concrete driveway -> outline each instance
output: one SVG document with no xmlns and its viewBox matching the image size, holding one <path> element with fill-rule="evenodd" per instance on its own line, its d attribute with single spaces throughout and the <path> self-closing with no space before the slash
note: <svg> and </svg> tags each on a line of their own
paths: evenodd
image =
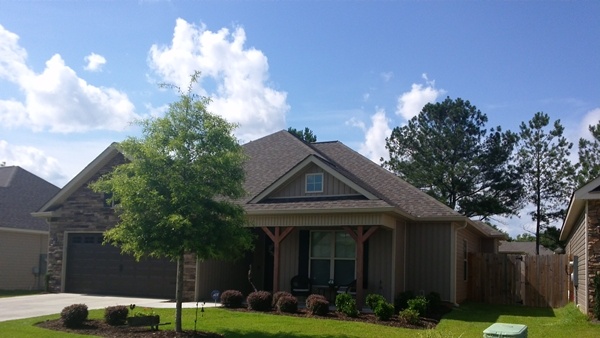
<svg viewBox="0 0 600 338">
<path fill-rule="evenodd" d="M 136 308 L 150 307 L 155 308 L 175 308 L 175 303 L 164 299 L 135 298 L 110 296 L 99 296 L 79 294 L 63 293 L 58 294 L 45 294 L 0 298 L 0 322 L 10 320 L 28 318 L 60 313 L 64 307 L 74 304 L 86 304 L 90 310 L 95 309 L 102 309 L 111 306 L 136 304 Z M 196 302 L 183 303 L 183 308 L 192 308 L 196 307 Z M 206 303 L 204 307 L 210 307 L 215 306 L 215 303 Z"/>
</svg>

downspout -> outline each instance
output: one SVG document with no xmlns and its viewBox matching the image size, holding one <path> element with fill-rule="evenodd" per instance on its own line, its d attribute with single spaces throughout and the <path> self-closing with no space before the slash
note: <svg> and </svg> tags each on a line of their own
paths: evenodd
<svg viewBox="0 0 600 338">
<path fill-rule="evenodd" d="M 450 257 L 451 261 L 450 263 L 451 269 L 451 279 L 450 283 L 451 287 L 451 297 L 450 301 L 457 307 L 459 306 L 456 299 L 456 291 L 457 269 L 457 239 L 458 231 L 465 229 L 468 225 L 467 221 L 464 221 L 464 225 L 460 226 L 455 229 L 454 236 L 451 236 L 451 253 Z"/>
</svg>

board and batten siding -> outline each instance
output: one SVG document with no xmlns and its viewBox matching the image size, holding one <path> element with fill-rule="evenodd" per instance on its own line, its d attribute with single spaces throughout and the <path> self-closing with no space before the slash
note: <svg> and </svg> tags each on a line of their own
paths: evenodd
<svg viewBox="0 0 600 338">
<path fill-rule="evenodd" d="M 291 278 L 298 274 L 299 236 L 299 230 L 295 229 L 281 242 L 280 263 L 280 269 L 279 290 L 284 291 L 291 292 Z"/>
<path fill-rule="evenodd" d="M 0 229 L 0 289 L 5 290 L 37 290 L 44 287 L 43 276 L 36 276 L 32 273 L 34 268 L 40 268 L 40 254 L 47 254 L 48 234 L 44 233 L 13 229 Z"/>
<path fill-rule="evenodd" d="M 575 229 L 568 240 L 567 249 L 566 251 L 572 261 L 574 256 L 578 256 L 578 285 L 575 285 L 574 292 L 574 299 L 575 303 L 583 313 L 588 313 L 588 305 L 587 301 L 588 289 L 586 281 L 586 270 L 587 253 L 586 249 L 587 245 L 586 237 L 586 226 L 585 217 L 582 215 L 578 220 Z"/>
<path fill-rule="evenodd" d="M 389 302 L 393 302 L 392 285 L 392 237 L 393 231 L 383 228 L 381 228 L 372 235 L 368 240 L 368 269 L 367 273 L 368 279 L 367 290 L 365 290 L 365 295 L 372 294 L 382 294 Z"/>
<path fill-rule="evenodd" d="M 394 297 L 401 292 L 406 291 L 405 276 L 406 239 L 406 229 L 407 225 L 405 221 L 401 220 L 396 220 L 396 227 L 393 233 L 393 253 L 395 257 L 392 267 L 394 274 L 394 279 L 393 283 L 394 287 L 392 291 Z"/>
<path fill-rule="evenodd" d="M 407 226 L 407 233 L 406 244 L 407 248 L 406 273 L 406 289 L 414 291 L 417 294 L 422 294 L 426 295 L 430 292 L 438 292 L 443 300 L 450 300 L 451 298 L 451 237 L 453 234 L 452 225 L 448 222 L 432 222 L 430 223 L 409 223 Z"/>
<path fill-rule="evenodd" d="M 468 298 L 468 283 L 469 279 L 468 262 L 467 263 L 466 280 L 465 277 L 465 265 L 464 246 L 465 240 L 467 245 L 467 260 L 469 252 L 470 253 L 482 252 L 481 243 L 481 238 L 469 228 L 466 228 L 457 230 L 455 252 L 456 262 L 456 302 L 461 303 Z"/>
<path fill-rule="evenodd" d="M 315 196 L 330 196 L 353 195 L 359 195 L 356 191 L 338 179 L 315 164 L 311 164 L 304 171 L 293 177 L 290 182 L 279 189 L 270 194 L 269 198 L 285 198 L 292 197 Z M 306 181 L 305 180 L 306 174 L 311 174 L 314 173 L 323 173 L 323 192 L 317 193 L 306 193 L 305 188 Z"/>
<path fill-rule="evenodd" d="M 211 260 L 197 261 L 196 286 L 196 299 L 199 301 L 212 301 L 211 294 L 212 290 L 218 290 L 222 292 L 226 290 L 238 290 L 245 294 L 252 290 L 248 279 L 248 268 L 243 259 L 235 262 L 209 259 Z"/>
</svg>

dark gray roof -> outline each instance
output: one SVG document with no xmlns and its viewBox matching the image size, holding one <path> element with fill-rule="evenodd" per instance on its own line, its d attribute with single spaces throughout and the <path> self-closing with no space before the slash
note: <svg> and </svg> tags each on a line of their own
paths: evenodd
<svg viewBox="0 0 600 338">
<path fill-rule="evenodd" d="M 402 212 L 415 218 L 459 218 L 463 216 L 430 196 L 404 181 L 375 163 L 346 146 L 340 142 L 329 142 L 305 143 L 286 131 L 280 131 L 244 145 L 245 151 L 248 157 L 246 168 L 247 175 L 245 188 L 248 193 L 247 199 L 243 202 L 247 203 L 309 156 L 313 155 L 318 157 L 329 165 L 331 169 L 342 175 L 380 199 L 378 200 L 343 200 L 327 202 L 297 202 L 270 204 L 246 204 L 246 210 L 273 210 L 306 208 L 310 209 L 335 208 L 375 208 L 382 207 L 395 208 Z"/>
<path fill-rule="evenodd" d="M 497 237 L 506 239 L 507 235 L 493 228 L 493 227 L 486 223 L 481 221 L 473 221 L 474 226 L 479 230 L 484 233 L 488 236 L 493 237 Z"/>
<path fill-rule="evenodd" d="M 500 241 L 500 245 L 498 251 L 500 253 L 523 254 L 530 255 L 534 255 L 536 254 L 535 250 L 536 242 L 516 242 Z M 540 245 L 539 250 L 539 255 L 550 255 L 555 253 L 551 250 L 546 248 Z"/>
<path fill-rule="evenodd" d="M 18 166 L 9 166 L 7 167 L 0 167 L 0 227 L 30 230 L 47 231 L 48 227 L 47 223 L 42 219 L 38 219 L 31 216 L 31 212 L 36 212 L 42 205 L 57 193 L 60 189 L 54 185 Z"/>
</svg>

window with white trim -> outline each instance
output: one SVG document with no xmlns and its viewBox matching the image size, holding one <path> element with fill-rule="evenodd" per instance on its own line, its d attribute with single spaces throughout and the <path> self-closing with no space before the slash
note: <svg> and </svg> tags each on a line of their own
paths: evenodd
<svg viewBox="0 0 600 338">
<path fill-rule="evenodd" d="M 311 231 L 310 240 L 310 250 L 309 254 L 310 266 L 310 274 L 314 285 L 327 285 L 330 279 L 337 285 L 347 284 L 356 279 L 355 273 L 356 253 L 356 244 L 353 238 L 349 234 L 344 231 Z"/>
<path fill-rule="evenodd" d="M 318 193 L 323 192 L 323 174 L 321 173 L 309 173 L 311 174 L 306 174 L 306 182 L 305 189 L 306 193 Z"/>
</svg>

